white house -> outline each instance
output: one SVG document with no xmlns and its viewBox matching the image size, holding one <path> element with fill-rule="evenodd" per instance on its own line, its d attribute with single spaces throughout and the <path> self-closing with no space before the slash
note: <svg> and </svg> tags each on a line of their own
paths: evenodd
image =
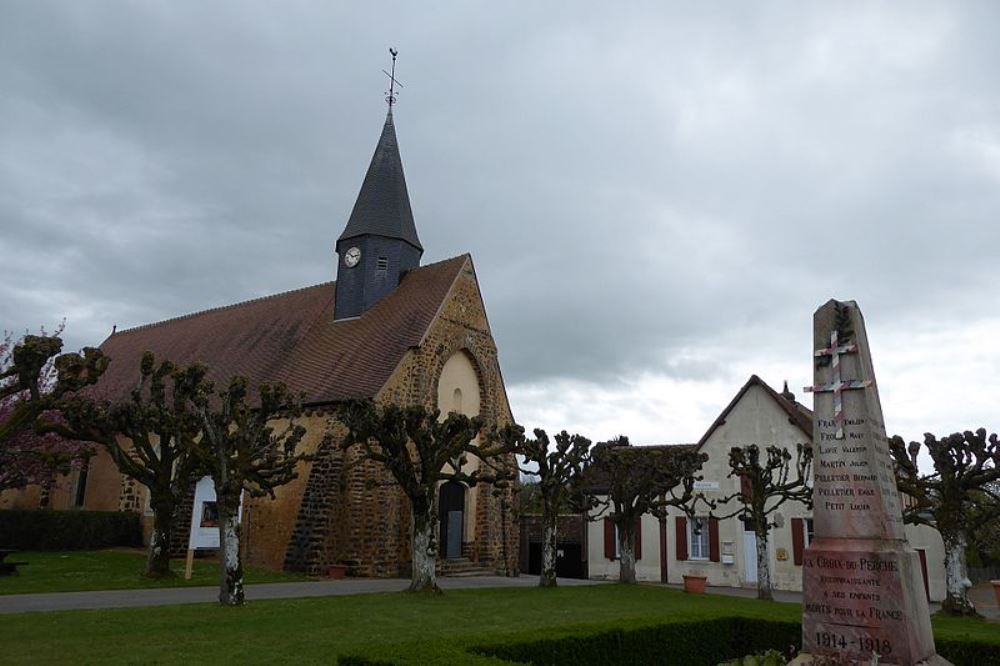
<svg viewBox="0 0 1000 666">
<path fill-rule="evenodd" d="M 691 519 L 673 508 L 664 521 L 647 514 L 641 518 L 641 536 L 637 541 L 637 580 L 682 583 L 684 574 L 706 575 L 710 586 L 755 587 L 757 582 L 756 539 L 753 529 L 747 529 L 739 518 L 719 520 L 707 518 L 707 514 Z M 794 458 L 797 443 L 812 443 L 812 411 L 796 401 L 786 387 L 780 394 L 754 374 L 747 382 L 694 446 L 710 456 L 702 471 L 703 480 L 696 485 L 709 499 L 720 499 L 739 490 L 739 480 L 729 477 L 728 452 L 732 447 L 756 444 L 762 447 L 777 445 L 790 451 Z M 802 591 L 802 552 L 812 536 L 812 514 L 799 502 L 787 502 L 771 518 L 777 524 L 769 535 L 769 552 L 772 587 L 779 590 Z M 930 600 L 941 601 L 945 595 L 943 542 L 937 530 L 922 526 L 906 526 L 908 541 L 920 555 Z M 618 578 L 614 526 L 598 514 L 588 528 L 588 574 L 592 579 Z"/>
</svg>

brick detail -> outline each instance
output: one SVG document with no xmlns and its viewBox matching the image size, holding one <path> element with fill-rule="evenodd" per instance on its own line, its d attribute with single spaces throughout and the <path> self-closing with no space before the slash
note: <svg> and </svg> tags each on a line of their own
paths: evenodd
<svg viewBox="0 0 1000 666">
<path fill-rule="evenodd" d="M 349 563 L 351 575 L 381 577 L 410 575 L 410 512 L 407 500 L 384 467 L 361 459 L 360 451 L 353 450 L 345 456 L 334 446 L 320 455 L 308 472 L 301 501 L 293 510 L 295 523 L 283 559 L 284 567 L 320 575 L 333 563 Z M 437 383 L 445 363 L 454 353 L 466 352 L 472 360 L 480 382 L 480 414 L 488 426 L 509 424 L 512 420 L 497 360 L 497 351 L 489 329 L 473 267 L 469 261 L 461 272 L 421 344 L 411 349 L 375 398 L 377 402 L 405 405 L 421 404 L 429 408 L 436 407 Z M 518 570 L 519 533 L 514 519 L 515 487 L 500 490 L 483 483 L 469 491 L 475 494 L 475 525 L 462 550 L 498 573 L 513 574 Z M 335 425 L 341 431 L 334 439 L 339 445 L 343 426 Z M 504 463 L 513 468 L 512 457 Z"/>
<path fill-rule="evenodd" d="M 142 513 L 143 509 L 141 499 L 140 484 L 135 480 L 125 475 L 121 475 L 121 488 L 119 500 L 119 511 L 128 512 Z"/>
<path fill-rule="evenodd" d="M 335 508 L 343 504 L 343 454 L 336 439 L 323 441 L 317 452 L 317 459 L 312 463 L 296 522 L 287 550 L 284 563 L 284 570 L 303 572 L 313 576 L 325 574 L 331 565 L 337 563 L 336 551 L 337 542 Z"/>
</svg>

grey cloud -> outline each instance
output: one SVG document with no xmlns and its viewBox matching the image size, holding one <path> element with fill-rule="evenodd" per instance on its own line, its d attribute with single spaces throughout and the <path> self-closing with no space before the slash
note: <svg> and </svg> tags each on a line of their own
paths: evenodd
<svg viewBox="0 0 1000 666">
<path fill-rule="evenodd" d="M 32 2 L 6 5 L 0 31 L 0 218 L 7 258 L 0 283 L 0 323 L 17 330 L 68 316 L 72 343 L 97 343 L 114 323 L 127 326 L 333 278 L 332 245 L 349 212 L 382 123 L 386 46 L 399 46 L 402 89 L 396 120 L 415 216 L 430 261 L 467 251 L 474 255 L 508 382 L 536 382 L 552 376 L 598 382 L 643 370 L 702 380 L 720 377 L 744 344 L 779 352 L 807 344 L 811 311 L 830 296 L 856 298 L 870 316 L 895 325 L 920 319 L 971 320 L 983 304 L 997 304 L 993 248 L 1000 244 L 995 65 L 1000 54 L 991 29 L 1000 17 L 993 4 L 809 7 L 779 3 L 720 7 L 569 5 L 309 5 L 148 3 L 129 6 Z M 729 345 L 716 359 L 685 360 L 684 349 Z"/>
</svg>

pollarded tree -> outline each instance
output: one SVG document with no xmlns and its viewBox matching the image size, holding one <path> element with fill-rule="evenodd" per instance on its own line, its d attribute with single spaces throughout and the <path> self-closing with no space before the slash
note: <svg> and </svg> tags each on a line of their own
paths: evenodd
<svg viewBox="0 0 1000 666">
<path fill-rule="evenodd" d="M 92 450 L 83 442 L 66 439 L 55 434 L 40 434 L 34 430 L 35 420 L 42 414 L 51 419 L 54 415 L 46 413 L 58 398 L 95 382 L 108 363 L 96 349 L 85 349 L 79 354 L 58 355 L 62 348 L 62 341 L 58 336 L 61 325 L 55 334 L 27 335 L 16 342 L 9 333 L 0 343 L 0 490 L 37 484 L 47 489 L 55 474 L 69 472 L 72 466 L 80 464 L 92 454 Z M 63 369 L 60 374 L 57 362 Z"/>
<path fill-rule="evenodd" d="M 946 584 L 947 594 L 942 606 L 944 612 L 954 615 L 978 615 L 968 595 L 969 582 L 967 572 L 966 549 L 973 534 L 982 528 L 1000 520 L 1000 494 L 996 485 L 1000 478 L 1000 443 L 995 433 L 988 436 L 985 429 L 955 433 L 939 440 L 932 433 L 925 434 L 924 446 L 933 463 L 933 473 L 921 475 L 918 466 L 919 443 L 911 442 L 907 447 L 898 435 L 890 439 L 890 449 L 894 463 L 898 488 L 908 498 L 904 503 L 904 522 L 933 526 L 941 533 L 945 547 Z"/>
<path fill-rule="evenodd" d="M 505 452 L 522 456 L 526 462 L 520 472 L 538 477 L 537 490 L 541 506 L 543 530 L 542 553 L 542 565 L 539 583 L 540 587 L 553 587 L 557 585 L 556 569 L 557 547 L 557 526 L 559 512 L 565 508 L 579 485 L 589 458 L 590 440 L 578 434 L 569 435 L 565 430 L 555 435 L 555 447 L 551 446 L 548 435 L 541 429 L 534 429 L 535 439 L 526 438 L 522 427 L 517 425 L 505 426 L 495 437 Z"/>
<path fill-rule="evenodd" d="M 177 369 L 170 361 L 157 362 L 153 354 L 147 351 L 140 362 L 139 381 L 127 399 L 112 403 L 85 395 L 73 395 L 54 402 L 59 419 L 39 422 L 38 431 L 57 433 L 65 437 L 97 444 L 107 452 L 121 474 L 146 487 L 154 523 L 148 550 L 145 575 L 155 579 L 173 575 L 169 567 L 169 546 L 175 518 L 182 500 L 194 481 L 196 473 L 192 447 L 201 432 L 201 425 L 189 402 L 189 397 L 205 376 L 206 368 L 200 365 Z"/>
<path fill-rule="evenodd" d="M 975 530 L 971 536 L 973 545 L 978 553 L 980 560 L 990 565 L 1000 565 L 1000 520 L 994 520 L 988 522 L 979 529 Z M 989 491 L 1000 497 L 1000 481 L 989 485 Z"/>
<path fill-rule="evenodd" d="M 596 444 L 592 452 L 592 462 L 587 471 L 586 485 L 593 497 L 594 506 L 605 507 L 603 517 L 608 518 L 616 528 L 620 563 L 620 583 L 636 583 L 635 554 L 636 530 L 640 528 L 641 516 L 648 513 L 658 518 L 665 518 L 669 507 L 678 508 L 691 515 L 699 496 L 694 493 L 694 482 L 702 477 L 696 476 L 709 456 L 687 446 L 665 447 L 645 447 L 631 446 L 627 437 L 620 436 L 613 440 Z"/>
<path fill-rule="evenodd" d="M 807 508 L 812 508 L 812 489 L 809 483 L 812 466 L 812 449 L 809 445 L 797 444 L 794 465 L 792 455 L 787 449 L 769 445 L 763 452 L 767 455 L 762 459 L 760 448 L 755 444 L 743 447 L 732 447 L 729 454 L 729 477 L 740 479 L 740 490 L 720 500 L 720 504 L 740 503 L 737 509 L 716 518 L 723 519 L 739 515 L 754 528 L 757 551 L 757 599 L 773 600 L 770 577 L 768 544 L 770 529 L 776 525 L 770 518 L 787 501 L 802 502 Z"/>
<path fill-rule="evenodd" d="M 309 460 L 311 456 L 297 450 L 306 430 L 294 420 L 300 413 L 300 406 L 283 384 L 261 385 L 259 389 L 259 402 L 252 404 L 248 399 L 249 392 L 247 379 L 235 376 L 224 390 L 216 393 L 211 382 L 203 380 L 191 387 L 191 400 L 199 417 L 202 430 L 201 439 L 190 449 L 200 465 L 214 480 L 219 518 L 221 556 L 220 567 L 220 603 L 227 606 L 237 606 L 245 603 L 244 580 L 241 552 L 240 508 L 244 492 L 252 497 L 274 496 L 274 490 L 296 478 L 298 462 Z"/>
<path fill-rule="evenodd" d="M 464 470 L 471 454 L 485 461 L 502 454 L 501 447 L 484 448 L 473 443 L 483 427 L 479 417 L 472 418 L 453 412 L 444 420 L 439 419 L 439 412 L 419 406 L 402 407 L 392 404 L 381 406 L 366 400 L 346 403 L 338 415 L 348 431 L 343 443 L 343 448 L 360 447 L 363 458 L 383 466 L 392 478 L 386 484 L 397 485 L 409 500 L 411 512 L 412 568 L 410 591 L 440 591 L 436 583 L 438 496 L 439 484 L 448 481 L 463 482 L 471 487 L 482 481 L 494 482 L 493 476 L 484 465 L 469 474 Z"/>
</svg>

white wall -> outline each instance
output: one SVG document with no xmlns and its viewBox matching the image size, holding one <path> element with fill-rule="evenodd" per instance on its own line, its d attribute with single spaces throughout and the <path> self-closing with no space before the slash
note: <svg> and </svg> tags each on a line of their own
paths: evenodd
<svg viewBox="0 0 1000 666">
<path fill-rule="evenodd" d="M 606 511 L 600 510 L 591 515 L 597 519 L 587 525 L 588 571 L 588 577 L 594 579 L 618 580 L 620 571 L 618 559 L 610 560 L 604 557 L 604 528 L 603 517 Z M 659 520 L 648 514 L 641 517 L 642 541 L 642 557 L 636 563 L 636 577 L 638 581 L 660 582 L 660 555 Z"/>
</svg>

